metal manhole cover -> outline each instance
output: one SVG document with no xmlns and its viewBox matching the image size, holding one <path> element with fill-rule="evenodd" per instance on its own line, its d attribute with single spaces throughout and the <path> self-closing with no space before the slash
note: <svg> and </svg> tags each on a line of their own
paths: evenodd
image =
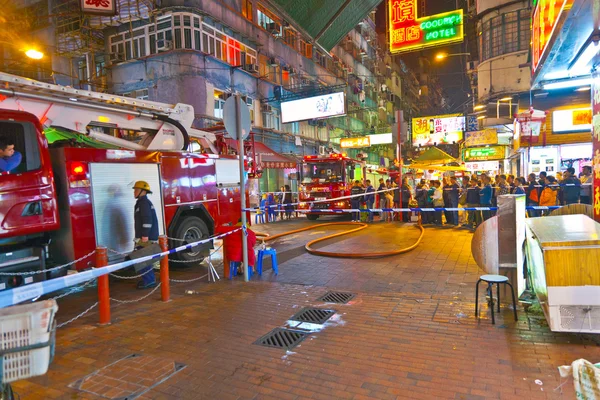
<svg viewBox="0 0 600 400">
<path fill-rule="evenodd" d="M 307 333 L 281 328 L 276 328 L 256 341 L 255 344 L 256 344 L 268 347 L 279 348 L 290 350 L 299 344 L 307 335 Z"/>
<path fill-rule="evenodd" d="M 162 358 L 132 354 L 105 367 L 69 385 L 69 387 L 107 399 L 118 400 L 132 400 L 142 395 L 171 377 L 187 366 L 183 364 Z"/>
<path fill-rule="evenodd" d="M 318 324 L 322 324 L 334 315 L 336 311 L 334 310 L 322 309 L 309 307 L 303 309 L 290 318 L 290 320 Z"/>
<path fill-rule="evenodd" d="M 346 292 L 329 292 L 317 299 L 317 301 L 321 301 L 330 303 L 334 303 L 345 304 L 354 298 L 355 296 L 354 294 Z"/>
</svg>

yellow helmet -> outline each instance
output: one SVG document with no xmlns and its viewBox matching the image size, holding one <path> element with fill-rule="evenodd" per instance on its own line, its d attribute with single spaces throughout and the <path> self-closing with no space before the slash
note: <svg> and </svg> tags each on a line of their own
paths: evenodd
<svg viewBox="0 0 600 400">
<path fill-rule="evenodd" d="M 132 189 L 138 189 L 143 190 L 149 193 L 152 193 L 150 187 L 150 185 L 145 181 L 136 181 Z"/>
</svg>

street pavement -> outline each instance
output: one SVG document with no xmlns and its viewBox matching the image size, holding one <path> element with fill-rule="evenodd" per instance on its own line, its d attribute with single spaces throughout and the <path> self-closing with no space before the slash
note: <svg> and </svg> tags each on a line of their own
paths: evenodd
<svg viewBox="0 0 600 400">
<path fill-rule="evenodd" d="M 273 275 L 266 257 L 264 274 L 245 283 L 242 276 L 209 284 L 205 278 L 191 283 L 172 283 L 170 303 L 160 302 L 160 289 L 141 302 L 113 304 L 111 326 L 97 326 L 98 315 L 95 309 L 58 330 L 56 356 L 46 376 L 14 383 L 13 388 L 26 399 L 163 399 L 574 399 L 572 382 L 561 382 L 557 367 L 583 357 L 593 362 L 600 361 L 599 337 L 550 332 L 542 315 L 519 308 L 519 321 L 515 323 L 510 308 L 505 305 L 493 326 L 484 300 L 480 322 L 474 317 L 475 283 L 481 273 L 470 254 L 471 232 L 455 228 L 427 228 L 422 243 L 413 251 L 402 255 L 377 259 L 350 259 L 315 257 L 304 251 L 305 242 L 346 228 L 340 226 L 319 228 L 279 239 L 270 244 L 278 251 L 279 275 Z M 320 244 L 318 248 L 340 252 L 383 251 L 412 245 L 420 233 L 412 224 L 376 222 L 361 232 Z M 253 343 L 276 327 L 297 326 L 289 318 L 308 305 L 337 312 L 325 325 L 304 325 L 312 330 L 292 351 L 261 346 Z M 97 301 L 95 286 L 59 299 L 58 323 L 70 320 Z M 326 222 L 326 217 L 312 223 L 302 219 L 256 226 L 254 230 L 272 234 Z M 134 300 L 146 293 L 134 290 L 135 281 L 111 281 L 111 298 Z M 348 304 L 323 303 L 317 299 L 332 289 L 356 295 Z M 204 265 L 170 271 L 172 279 L 187 280 L 207 274 Z"/>
</svg>

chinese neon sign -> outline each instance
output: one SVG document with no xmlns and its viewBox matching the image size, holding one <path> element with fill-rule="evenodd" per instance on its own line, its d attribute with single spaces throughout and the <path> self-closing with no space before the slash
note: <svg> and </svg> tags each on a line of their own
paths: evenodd
<svg viewBox="0 0 600 400">
<path fill-rule="evenodd" d="M 489 147 L 473 148 L 465 149 L 463 154 L 463 158 L 465 162 L 497 160 L 505 158 L 505 146 L 493 146 Z"/>
<path fill-rule="evenodd" d="M 367 135 L 366 137 L 344 138 L 340 140 L 340 147 L 345 148 L 353 148 L 370 147 L 370 139 Z"/>
<path fill-rule="evenodd" d="M 417 12 L 417 0 L 388 0 L 389 14 L 389 36 L 390 50 L 393 54 L 411 51 L 453 43 L 462 42 L 464 33 L 463 18 L 463 9 L 457 10 L 425 17 L 418 17 Z"/>
<path fill-rule="evenodd" d="M 96 14 L 108 16 L 116 15 L 116 0 L 80 0 L 80 5 L 82 13 L 91 14 Z"/>
<path fill-rule="evenodd" d="M 553 35 L 558 22 L 562 14 L 566 9 L 570 9 L 573 0 L 539 0 L 533 13 L 532 22 L 532 74 L 536 71 L 547 47 Z"/>
<path fill-rule="evenodd" d="M 440 144 L 449 144 L 456 143 L 463 139 L 463 133 L 465 129 L 465 117 L 461 114 L 420 117 L 414 117 L 412 120 L 412 138 L 413 146 L 430 146 Z"/>
</svg>

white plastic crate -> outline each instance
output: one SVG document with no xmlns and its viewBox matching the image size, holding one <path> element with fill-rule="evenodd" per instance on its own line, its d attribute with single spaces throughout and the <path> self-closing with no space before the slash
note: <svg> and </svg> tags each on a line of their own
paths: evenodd
<svg viewBox="0 0 600 400">
<path fill-rule="evenodd" d="M 0 382 L 6 383 L 46 374 L 52 357 L 51 346 L 54 339 L 54 318 L 59 306 L 54 299 L 29 304 L 12 306 L 0 310 L 0 350 L 4 353 L 10 350 L 48 343 L 48 346 L 40 348 L 8 353 L 3 355 L 3 367 Z"/>
</svg>

